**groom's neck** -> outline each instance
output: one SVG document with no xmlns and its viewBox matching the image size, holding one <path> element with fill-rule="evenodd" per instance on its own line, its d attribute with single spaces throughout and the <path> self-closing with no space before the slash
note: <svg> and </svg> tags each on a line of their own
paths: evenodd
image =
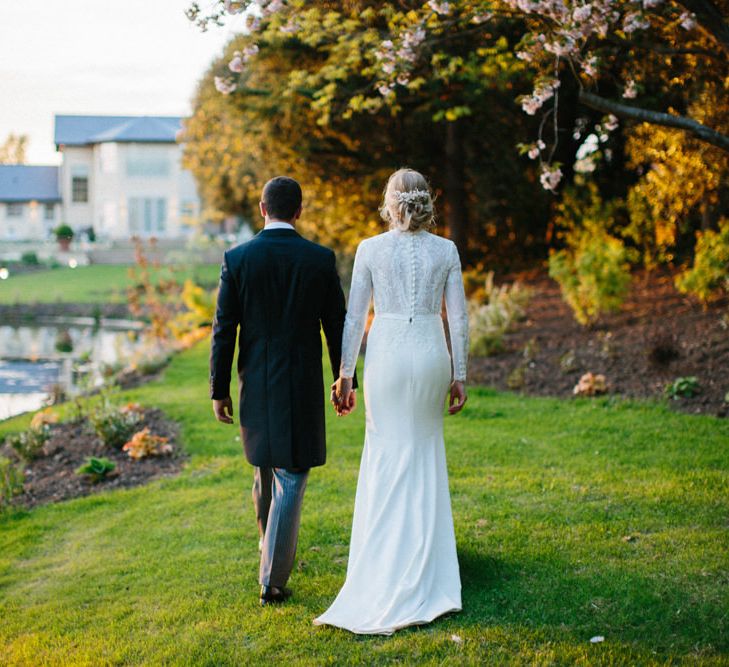
<svg viewBox="0 0 729 667">
<path fill-rule="evenodd" d="M 295 227 L 296 219 L 288 220 L 279 219 L 275 218 L 270 218 L 267 216 L 264 224 L 267 225 L 274 223 L 281 223 L 288 224 Z"/>
</svg>

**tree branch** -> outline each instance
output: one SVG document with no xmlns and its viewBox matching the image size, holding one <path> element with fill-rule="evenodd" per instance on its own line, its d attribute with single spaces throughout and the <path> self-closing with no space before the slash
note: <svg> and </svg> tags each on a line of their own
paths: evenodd
<svg viewBox="0 0 729 667">
<path fill-rule="evenodd" d="M 611 113 L 618 117 L 631 119 L 646 122 L 652 124 L 675 128 L 683 130 L 706 142 L 718 147 L 725 151 L 729 152 L 729 137 L 692 119 L 682 116 L 633 107 L 607 99 L 580 89 L 579 96 L 579 101 L 589 107 L 607 113 Z"/>
<path fill-rule="evenodd" d="M 729 55 L 729 25 L 716 5 L 710 0 L 678 0 L 676 1 L 690 11 L 695 14 L 697 20 L 704 30 L 713 36 L 721 47 L 725 54 Z"/>
</svg>

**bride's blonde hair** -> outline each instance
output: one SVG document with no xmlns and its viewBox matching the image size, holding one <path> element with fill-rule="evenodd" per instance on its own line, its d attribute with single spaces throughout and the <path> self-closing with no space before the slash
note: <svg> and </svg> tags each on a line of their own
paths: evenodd
<svg viewBox="0 0 729 667">
<path fill-rule="evenodd" d="M 414 170 L 406 168 L 401 168 L 393 173 L 389 178 L 383 194 L 383 200 L 379 209 L 381 217 L 390 224 L 390 228 L 413 232 L 435 226 L 435 217 L 433 200 L 428 182 L 422 174 Z"/>
</svg>

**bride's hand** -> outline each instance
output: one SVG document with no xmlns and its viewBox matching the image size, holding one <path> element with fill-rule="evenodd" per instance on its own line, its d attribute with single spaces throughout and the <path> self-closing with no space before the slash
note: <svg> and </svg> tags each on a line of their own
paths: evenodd
<svg viewBox="0 0 729 667">
<path fill-rule="evenodd" d="M 464 383 L 460 381 L 454 381 L 451 385 L 450 391 L 448 412 L 452 415 L 458 413 L 464 406 L 467 400 L 467 395 Z"/>
</svg>

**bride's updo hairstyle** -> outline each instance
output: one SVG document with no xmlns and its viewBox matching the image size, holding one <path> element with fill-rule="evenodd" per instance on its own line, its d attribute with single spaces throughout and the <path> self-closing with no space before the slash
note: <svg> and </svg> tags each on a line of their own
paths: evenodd
<svg viewBox="0 0 729 667">
<path fill-rule="evenodd" d="M 381 217 L 389 224 L 391 229 L 414 232 L 423 229 L 428 229 L 435 225 L 435 217 L 432 197 L 429 185 L 423 175 L 413 169 L 403 168 L 393 173 L 389 178 L 383 196 L 383 201 L 379 209 Z"/>
</svg>

